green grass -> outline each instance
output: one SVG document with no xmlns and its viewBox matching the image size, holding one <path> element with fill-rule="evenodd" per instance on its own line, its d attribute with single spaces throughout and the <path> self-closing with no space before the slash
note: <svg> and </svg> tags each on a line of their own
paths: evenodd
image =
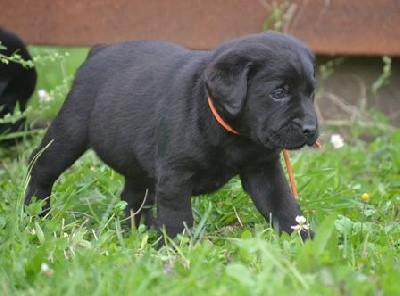
<svg viewBox="0 0 400 296">
<path fill-rule="evenodd" d="M 400 131 L 379 136 L 370 144 L 352 138 L 352 144 L 335 151 L 327 141 L 321 151 L 306 148 L 292 155 L 303 211 L 311 225 L 317 232 L 316 240 L 303 243 L 296 234 L 278 236 L 256 211 L 249 198 L 241 189 L 239 180 L 233 180 L 215 194 L 192 199 L 196 226 L 188 234 L 158 251 L 153 247 L 156 233 L 142 229 L 132 230 L 123 221 L 123 204 L 118 197 L 124 183 L 121 177 L 100 162 L 92 152 L 87 153 L 59 179 L 54 188 L 52 196 L 53 207 L 51 217 L 38 218 L 39 203 L 34 203 L 27 208 L 29 215 L 23 214 L 23 199 L 27 176 L 27 157 L 40 139 L 41 133 L 13 149 L 0 149 L 0 295 L 233 295 L 400 295 L 400 151 Z M 84 58 L 86 50 L 68 51 L 70 55 L 53 61 L 42 59 L 43 64 L 38 66 L 40 78 L 38 88 L 51 91 L 55 99 L 47 104 L 38 102 L 36 94 L 31 101 L 30 117 L 32 121 L 38 118 L 52 118 L 63 100 L 76 68 Z M 34 48 L 34 55 L 49 56 L 66 52 Z M 368 203 L 362 202 L 361 195 L 366 192 L 371 196 Z M 40 271 L 43 262 L 50 266 L 48 271 Z"/>
</svg>

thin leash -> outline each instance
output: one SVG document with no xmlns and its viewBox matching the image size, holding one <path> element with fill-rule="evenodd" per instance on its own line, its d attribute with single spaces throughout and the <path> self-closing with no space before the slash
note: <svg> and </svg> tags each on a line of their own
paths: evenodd
<svg viewBox="0 0 400 296">
<path fill-rule="evenodd" d="M 287 149 L 283 149 L 282 152 L 284 159 L 286 167 L 290 182 L 291 186 L 292 193 L 295 199 L 299 199 L 299 196 L 296 183 L 294 176 L 290 158 L 289 152 Z M 323 147 L 322 146 L 319 141 L 315 141 L 317 142 L 312 146 L 319 149 Z"/>
<path fill-rule="evenodd" d="M 289 152 L 287 149 L 283 149 L 282 152 L 284 159 L 291 186 L 292 193 L 295 199 L 299 199 L 296 182 L 294 176 L 290 158 Z M 240 133 L 233 129 L 230 125 L 226 123 L 218 113 L 213 102 L 212 101 L 210 97 L 208 97 L 208 104 L 210 108 L 210 109 L 218 123 L 228 131 L 236 135 L 240 135 L 238 134 Z M 322 147 L 319 141 L 315 141 L 317 142 L 313 145 L 313 147 L 320 148 Z"/>
</svg>

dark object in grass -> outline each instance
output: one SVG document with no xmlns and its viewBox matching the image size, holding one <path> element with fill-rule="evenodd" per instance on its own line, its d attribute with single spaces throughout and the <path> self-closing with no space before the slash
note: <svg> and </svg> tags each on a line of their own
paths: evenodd
<svg viewBox="0 0 400 296">
<path fill-rule="evenodd" d="M 20 111 L 24 111 L 28 100 L 32 95 L 35 88 L 37 75 L 35 69 L 32 67 L 25 67 L 19 63 L 11 61 L 7 64 L 0 61 L 0 118 L 3 118 L 7 114 L 12 114 L 18 102 Z M 7 31 L 0 27 L 0 37 L 1 45 L 7 48 L 5 49 L 0 49 L 1 54 L 8 57 L 17 54 L 26 61 L 32 60 L 23 41 L 15 34 Z M 0 124 L 0 137 L 6 133 L 12 133 L 23 129 L 25 121 L 25 117 L 21 117 L 14 123 L 4 123 Z M 0 140 L 0 144 L 8 146 L 14 144 L 17 139 L 11 139 L 7 140 Z"/>
<path fill-rule="evenodd" d="M 140 41 L 94 47 L 76 75 L 75 81 L 63 106 L 44 137 L 40 146 L 34 150 L 31 159 L 43 148 L 53 141 L 34 163 L 25 201 L 29 205 L 33 196 L 43 200 L 50 195 L 53 183 L 85 150 L 92 148 L 102 160 L 125 177 L 125 187 L 121 196 L 127 203 L 126 214 L 141 212 L 134 217 L 137 226 L 142 213 L 145 224 L 149 226 L 156 221 L 159 231 L 164 227 L 171 238 L 183 231 L 185 226 L 192 227 L 191 196 L 210 193 L 220 188 L 235 175 L 240 175 L 243 188 L 248 192 L 257 208 L 267 221 L 275 222 L 281 231 L 292 232 L 291 226 L 296 225 L 296 216 L 301 215 L 297 202 L 292 195 L 281 166 L 280 155 L 283 148 L 295 149 L 314 144 L 318 136 L 316 112 L 313 105 L 315 84 L 314 71 L 314 56 L 299 40 L 284 34 L 268 32 L 248 36 L 222 44 L 214 50 L 206 51 L 189 50 L 166 42 L 156 41 Z M 230 132 L 217 122 L 207 102 L 209 96 L 218 113 L 238 134 Z M 153 218 L 148 207 L 155 204 L 157 208 L 157 220 Z M 49 198 L 45 200 L 44 214 L 50 210 Z M 304 231 L 300 233 L 304 239 L 314 234 Z M 144 201 L 146 189 L 149 194 Z"/>
</svg>

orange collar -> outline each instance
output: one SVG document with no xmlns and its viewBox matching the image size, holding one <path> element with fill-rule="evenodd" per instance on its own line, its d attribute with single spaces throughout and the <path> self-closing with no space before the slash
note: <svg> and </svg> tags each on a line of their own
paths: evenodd
<svg viewBox="0 0 400 296">
<path fill-rule="evenodd" d="M 218 113 L 213 102 L 212 101 L 210 97 L 208 97 L 208 104 L 210 108 L 211 112 L 212 112 L 218 123 L 228 131 L 234 134 L 238 135 L 240 133 L 235 130 L 227 123 L 224 120 Z"/>
</svg>

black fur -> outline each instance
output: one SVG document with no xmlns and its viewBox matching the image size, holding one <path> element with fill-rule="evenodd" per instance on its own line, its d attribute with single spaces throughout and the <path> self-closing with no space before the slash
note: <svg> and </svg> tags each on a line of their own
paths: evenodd
<svg viewBox="0 0 400 296">
<path fill-rule="evenodd" d="M 77 73 L 74 84 L 59 114 L 50 127 L 41 144 L 32 155 L 54 140 L 34 165 L 25 203 L 30 204 L 32 196 L 43 199 L 49 196 L 54 182 L 86 149 L 92 148 L 102 160 L 125 177 L 125 186 L 121 197 L 128 203 L 127 214 L 138 211 L 148 188 L 149 192 L 146 204 L 156 204 L 158 227 L 165 227 L 167 234 L 172 237 L 183 231 L 185 225 L 192 227 L 191 196 L 215 191 L 236 175 L 240 175 L 243 187 L 249 193 L 257 208 L 269 222 L 270 216 L 280 229 L 290 233 L 300 210 L 288 187 L 280 161 L 281 148 L 295 149 L 312 144 L 317 140 L 317 121 L 313 105 L 314 77 L 314 56 L 298 39 L 282 34 L 270 32 L 252 35 L 225 43 L 211 51 L 189 50 L 166 42 L 154 41 L 131 42 L 94 48 Z M 208 93 L 214 102 L 219 114 L 241 134 L 235 136 L 218 124 L 207 103 Z M 153 220 L 148 210 L 142 210 L 148 226 Z M 43 211 L 48 212 L 50 206 L 48 200 Z M 305 239 L 310 234 L 305 232 L 301 234 Z M 136 215 L 136 224 L 141 219 Z"/>
<path fill-rule="evenodd" d="M 32 95 L 35 88 L 37 75 L 35 69 L 24 67 L 18 63 L 12 62 L 8 64 L 2 63 L 0 60 L 0 118 L 7 114 L 13 113 L 18 102 L 21 111 L 24 111 L 28 100 Z M 1 28 L 0 29 L 0 40 L 2 45 L 6 47 L 5 51 L 0 49 L 0 53 L 6 56 L 12 56 L 15 52 L 25 60 L 30 60 L 32 59 L 26 48 L 24 42 L 16 35 Z M 25 121 L 24 116 L 15 123 L 0 124 L 0 135 L 6 132 L 13 132 L 19 130 Z M 7 140 L 9 141 L 2 141 L 2 144 L 10 144 L 14 141 Z"/>
</svg>

